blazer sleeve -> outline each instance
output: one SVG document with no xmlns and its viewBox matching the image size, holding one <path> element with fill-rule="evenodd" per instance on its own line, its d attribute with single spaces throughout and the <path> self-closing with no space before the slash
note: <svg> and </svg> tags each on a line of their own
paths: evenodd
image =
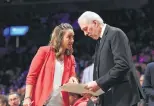
<svg viewBox="0 0 154 106">
<path fill-rule="evenodd" d="M 43 65 L 45 58 L 45 50 L 44 52 L 43 47 L 40 47 L 37 52 L 32 61 L 30 67 L 27 77 L 26 82 L 26 84 L 35 85 L 36 83 L 37 78 L 40 72 L 41 68 Z"/>
<path fill-rule="evenodd" d="M 108 71 L 108 73 L 101 77 L 97 80 L 96 81 L 99 86 L 105 91 L 106 91 L 112 86 L 115 84 L 119 83 L 121 81 L 120 79 L 124 77 L 126 75 L 130 68 L 130 66 L 129 62 L 131 58 L 131 53 L 127 36 L 125 34 L 122 30 L 118 29 L 113 35 L 110 41 L 111 50 L 113 55 L 113 61 L 115 65 Z"/>
<path fill-rule="evenodd" d="M 70 77 L 75 76 L 76 76 L 75 67 L 76 67 L 75 60 L 74 56 L 72 54 L 71 59 L 71 64 L 72 62 L 71 67 Z"/>
<path fill-rule="evenodd" d="M 150 70 L 152 70 L 153 71 L 154 68 L 153 66 L 154 66 L 154 63 L 153 64 L 148 64 L 145 70 L 144 81 L 143 81 L 143 85 L 142 85 L 143 86 L 143 89 L 146 95 L 154 97 L 154 88 L 152 87 L 152 83 L 151 83 L 151 73 L 150 73 Z M 151 69 L 152 68 L 152 69 Z"/>
</svg>

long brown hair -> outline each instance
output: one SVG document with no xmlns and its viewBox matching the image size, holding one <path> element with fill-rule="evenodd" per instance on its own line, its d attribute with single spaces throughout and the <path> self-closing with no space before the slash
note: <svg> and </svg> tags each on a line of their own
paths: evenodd
<svg viewBox="0 0 154 106">
<path fill-rule="evenodd" d="M 57 58 L 59 58 L 61 56 L 62 52 L 62 48 L 61 47 L 64 34 L 66 30 L 71 29 L 73 30 L 73 28 L 70 24 L 66 23 L 61 23 L 61 24 L 55 27 L 51 35 L 50 34 L 51 38 L 51 39 L 48 45 L 53 47 L 55 49 L 56 57 Z M 73 48 L 69 50 L 67 49 L 66 48 L 65 55 L 71 55 L 73 52 Z"/>
</svg>

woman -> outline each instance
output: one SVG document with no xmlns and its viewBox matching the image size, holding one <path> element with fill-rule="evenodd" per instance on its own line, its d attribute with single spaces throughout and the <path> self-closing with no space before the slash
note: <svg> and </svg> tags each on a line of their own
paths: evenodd
<svg viewBox="0 0 154 106">
<path fill-rule="evenodd" d="M 67 92 L 60 92 L 59 87 L 60 86 L 66 83 L 78 83 L 78 82 L 75 76 L 75 62 L 74 58 L 72 54 L 73 50 L 72 46 L 74 42 L 74 33 L 73 29 L 71 25 L 66 23 L 63 23 L 58 26 L 57 25 L 53 31 L 51 40 L 48 46 L 40 47 L 38 51 L 32 61 L 28 75 L 26 81 L 26 90 L 25 97 L 23 103 L 24 106 L 28 106 L 30 105 L 37 106 L 41 106 L 45 105 L 48 106 L 69 106 L 69 97 Z"/>
</svg>

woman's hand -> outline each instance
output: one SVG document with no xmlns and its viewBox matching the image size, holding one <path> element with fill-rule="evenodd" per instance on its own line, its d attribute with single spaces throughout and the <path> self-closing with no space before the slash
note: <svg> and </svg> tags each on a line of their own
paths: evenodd
<svg viewBox="0 0 154 106">
<path fill-rule="evenodd" d="M 31 99 L 32 98 L 25 98 L 23 101 L 23 106 L 31 106 L 33 102 Z"/>
<path fill-rule="evenodd" d="M 69 83 L 74 83 L 78 84 L 79 83 L 77 78 L 75 77 L 70 77 L 70 78 L 68 82 Z"/>
<path fill-rule="evenodd" d="M 96 97 L 92 96 L 90 99 L 96 104 L 97 104 L 99 99 Z"/>
</svg>

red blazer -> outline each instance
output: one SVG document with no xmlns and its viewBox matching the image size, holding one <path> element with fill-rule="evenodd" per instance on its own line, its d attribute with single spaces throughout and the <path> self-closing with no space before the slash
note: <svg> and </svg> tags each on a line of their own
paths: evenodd
<svg viewBox="0 0 154 106">
<path fill-rule="evenodd" d="M 53 83 L 55 67 L 55 54 L 54 49 L 49 46 L 43 46 L 45 47 L 40 47 L 33 59 L 32 61 L 28 75 L 27 74 L 26 84 L 29 84 L 35 86 L 33 87 L 32 96 L 32 100 L 34 100 L 33 106 L 43 106 L 43 105 L 48 99 L 52 91 L 53 87 Z M 67 83 L 69 79 L 71 76 L 75 76 L 75 61 L 74 56 L 70 55 L 72 56 L 64 56 L 64 70 L 62 78 L 62 84 Z M 64 103 L 64 106 L 69 106 L 69 100 L 68 93 L 66 92 L 62 92 L 63 99 Z"/>
</svg>

